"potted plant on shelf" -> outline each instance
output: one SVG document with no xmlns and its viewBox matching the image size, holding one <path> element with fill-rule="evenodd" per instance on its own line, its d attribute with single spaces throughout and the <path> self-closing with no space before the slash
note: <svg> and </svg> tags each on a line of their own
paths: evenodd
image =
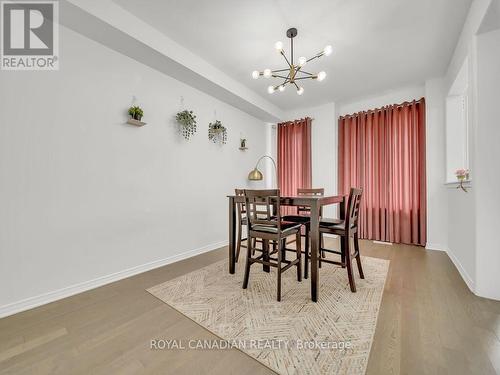
<svg viewBox="0 0 500 375">
<path fill-rule="evenodd" d="M 466 188 L 463 185 L 463 183 L 469 179 L 469 170 L 467 169 L 460 169 L 456 170 L 455 174 L 459 182 L 459 184 L 457 187 L 457 188 L 461 188 L 464 192 L 467 192 Z"/>
<path fill-rule="evenodd" d="M 138 106 L 133 106 L 129 108 L 128 113 L 131 117 L 133 119 L 138 121 L 142 121 L 141 120 L 144 114 L 144 111 Z"/>
<path fill-rule="evenodd" d="M 215 122 L 211 123 L 209 123 L 208 136 L 209 140 L 210 140 L 215 143 L 219 143 L 224 144 L 227 142 L 227 131 L 226 126 L 225 128 L 220 120 L 215 120 Z"/>
<path fill-rule="evenodd" d="M 239 149 L 241 150 L 245 150 L 247 149 L 246 145 L 246 141 L 248 141 L 244 138 L 240 138 L 240 145 Z"/>
<path fill-rule="evenodd" d="M 177 113 L 176 116 L 176 120 L 180 126 L 183 137 L 188 141 L 192 135 L 196 132 L 197 128 L 196 123 L 197 125 L 196 116 L 192 113 L 194 111 L 184 110 Z"/>
<path fill-rule="evenodd" d="M 129 108 L 128 113 L 130 117 L 130 119 L 126 122 L 129 124 L 137 126 L 142 126 L 146 125 L 146 123 L 141 121 L 144 114 L 144 111 L 138 106 L 133 106 Z"/>
</svg>

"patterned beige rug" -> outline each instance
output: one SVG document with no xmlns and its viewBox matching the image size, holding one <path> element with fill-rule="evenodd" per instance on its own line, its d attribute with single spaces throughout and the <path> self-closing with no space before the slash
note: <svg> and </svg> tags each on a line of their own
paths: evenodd
<svg viewBox="0 0 500 375">
<path fill-rule="evenodd" d="M 350 293 L 346 270 L 325 264 L 320 271 L 320 298 L 317 303 L 311 302 L 309 279 L 297 283 L 295 267 L 283 273 L 282 302 L 276 302 L 276 272 L 273 268 L 270 274 L 263 272 L 261 265 L 253 264 L 248 289 L 242 290 L 244 261 L 237 263 L 237 271 L 233 276 L 228 273 L 227 261 L 221 261 L 151 288 L 149 292 L 229 343 L 233 347 L 237 347 L 279 374 L 364 374 L 374 334 L 382 296 L 390 261 L 363 256 L 363 266 L 366 279 L 360 280 L 356 271 L 357 293 Z"/>
</svg>

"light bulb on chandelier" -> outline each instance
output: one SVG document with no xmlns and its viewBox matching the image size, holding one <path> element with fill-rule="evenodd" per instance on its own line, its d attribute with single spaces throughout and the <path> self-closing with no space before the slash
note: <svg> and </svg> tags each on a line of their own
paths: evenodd
<svg viewBox="0 0 500 375">
<path fill-rule="evenodd" d="M 322 81 L 326 78 L 326 72 L 322 71 L 320 72 L 319 72 L 317 76 L 317 80 L 321 82 Z"/>
</svg>

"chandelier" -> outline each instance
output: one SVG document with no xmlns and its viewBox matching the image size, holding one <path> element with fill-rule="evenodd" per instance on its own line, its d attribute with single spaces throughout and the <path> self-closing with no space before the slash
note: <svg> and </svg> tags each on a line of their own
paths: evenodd
<svg viewBox="0 0 500 375">
<path fill-rule="evenodd" d="M 323 81 L 326 77 L 326 72 L 322 71 L 316 74 L 314 74 L 304 70 L 304 66 L 311 61 L 324 55 L 329 56 L 332 52 L 332 46 L 328 45 L 320 52 L 310 58 L 307 58 L 303 56 L 300 56 L 296 65 L 294 61 L 294 49 L 293 38 L 297 36 L 297 28 L 289 28 L 286 33 L 287 37 L 290 38 L 290 56 L 288 59 L 283 48 L 283 43 L 279 41 L 275 43 L 275 48 L 283 57 L 287 63 L 288 67 L 276 70 L 266 69 L 259 71 L 256 70 L 252 72 L 252 77 L 257 80 L 261 75 L 265 78 L 274 78 L 283 79 L 282 83 L 275 85 L 270 85 L 267 92 L 271 94 L 277 91 L 283 92 L 287 85 L 293 85 L 296 89 L 297 95 L 302 95 L 304 91 L 303 87 L 299 85 L 301 80 L 314 79 L 312 80 Z"/>
</svg>

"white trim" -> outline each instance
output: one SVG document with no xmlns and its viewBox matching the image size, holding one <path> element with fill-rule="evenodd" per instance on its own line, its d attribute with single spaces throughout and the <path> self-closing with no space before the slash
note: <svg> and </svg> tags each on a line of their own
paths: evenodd
<svg viewBox="0 0 500 375">
<path fill-rule="evenodd" d="M 0 318 L 4 317 L 40 306 L 52 302 L 80 293 L 129 277 L 157 268 L 188 258 L 210 251 L 214 250 L 227 245 L 227 240 L 208 245 L 165 258 L 133 267 L 94 279 L 42 294 L 2 306 L 0 306 Z"/>
<path fill-rule="evenodd" d="M 448 249 L 447 254 L 450 259 L 455 266 L 458 271 L 472 293 L 476 294 L 475 289 L 475 285 L 474 281 L 468 274 L 464 267 L 463 267 L 458 259 L 453 253 L 453 252 L 449 250 Z"/>
<path fill-rule="evenodd" d="M 426 250 L 436 251 L 440 251 L 447 252 L 447 247 L 443 245 L 439 244 L 429 243 L 427 243 L 425 247 Z"/>
</svg>

